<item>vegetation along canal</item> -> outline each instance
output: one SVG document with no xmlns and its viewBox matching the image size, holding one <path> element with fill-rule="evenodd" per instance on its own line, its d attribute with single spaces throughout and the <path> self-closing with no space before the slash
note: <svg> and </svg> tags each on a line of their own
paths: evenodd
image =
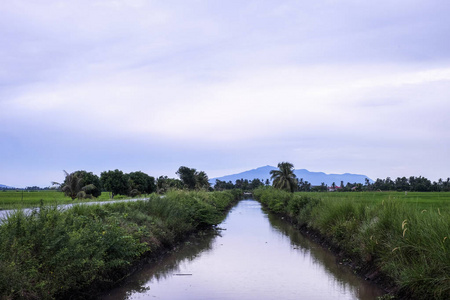
<svg viewBox="0 0 450 300">
<path fill-rule="evenodd" d="M 226 219 L 219 225 L 221 234 L 211 231 L 195 237 L 157 263 L 148 265 L 128 279 L 126 283 L 104 295 L 102 299 L 276 299 L 375 299 L 383 294 L 382 290 L 358 277 L 345 267 L 336 262 L 335 256 L 301 235 L 296 229 L 280 218 L 264 211 L 257 201 L 250 199 L 242 201 L 232 209 Z"/>
</svg>

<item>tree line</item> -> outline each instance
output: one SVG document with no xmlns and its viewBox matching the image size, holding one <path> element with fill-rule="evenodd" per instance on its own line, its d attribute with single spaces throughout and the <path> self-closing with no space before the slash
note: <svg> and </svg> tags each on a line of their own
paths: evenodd
<svg viewBox="0 0 450 300">
<path fill-rule="evenodd" d="M 56 182 L 52 182 L 53 186 L 60 190 L 73 199 L 95 198 L 100 196 L 102 192 L 109 192 L 111 198 L 117 195 L 125 195 L 135 197 L 143 194 L 160 193 L 164 193 L 171 189 L 202 190 L 209 190 L 210 186 L 207 174 L 203 171 L 197 171 L 196 169 L 182 166 L 176 172 L 180 179 L 172 178 L 168 178 L 168 176 L 161 176 L 157 179 L 141 171 L 126 173 L 117 169 L 102 172 L 99 176 L 85 170 L 81 170 L 70 173 L 64 171 L 65 177 L 64 182 L 60 183 Z"/>
<path fill-rule="evenodd" d="M 256 178 L 251 180 L 245 179 L 237 179 L 234 184 L 232 181 L 228 181 L 228 182 L 217 179 L 216 178 L 216 182 L 214 186 L 214 190 L 217 191 L 229 190 L 236 189 L 240 189 L 244 191 L 250 191 L 262 186 L 267 186 L 271 184 L 267 178 L 265 182 L 263 181 L 265 180 Z"/>
<path fill-rule="evenodd" d="M 251 191 L 260 187 L 270 185 L 270 181 L 256 178 L 251 180 L 245 179 L 239 179 L 234 182 L 217 179 L 213 188 L 211 187 L 206 173 L 182 165 L 176 172 L 179 178 L 170 178 L 166 175 L 155 178 L 141 171 L 125 173 L 117 169 L 102 172 L 99 176 L 87 171 L 81 170 L 70 173 L 65 172 L 65 179 L 63 183 L 52 182 L 57 188 L 73 199 L 78 198 L 94 198 L 100 196 L 102 191 L 109 192 L 112 199 L 117 194 L 135 197 L 144 194 L 158 193 L 162 194 L 172 189 L 199 190 L 214 190 L 218 191 L 238 189 L 245 191 Z M 323 182 L 319 185 L 314 186 L 302 178 L 298 179 L 294 173 L 294 165 L 288 162 L 282 162 L 278 164 L 278 169 L 270 172 L 273 187 L 293 192 L 297 191 L 314 192 L 337 191 L 390 191 L 445 192 L 450 191 L 450 178 L 433 181 L 421 176 L 399 177 L 393 180 L 389 177 L 385 179 L 377 179 L 372 183 L 367 177 L 364 183 L 345 183 L 341 181 L 339 185 L 334 182 L 329 186 Z M 27 187 L 31 190 L 40 189 L 36 187 Z"/>
<path fill-rule="evenodd" d="M 450 191 L 450 178 L 445 179 L 447 180 L 440 179 L 437 181 L 432 181 L 426 178 L 421 176 L 417 177 L 413 176 L 408 177 L 410 178 L 402 177 L 398 177 L 393 181 L 389 176 L 385 179 L 377 179 L 375 182 L 371 183 L 366 180 L 365 189 L 370 191 L 377 190 L 389 190 L 406 191 L 429 192 L 435 191 L 436 192 L 446 191 Z"/>
<path fill-rule="evenodd" d="M 270 171 L 272 181 L 274 187 L 292 192 L 297 191 L 406 191 L 429 192 L 445 192 L 450 191 L 450 177 L 445 180 L 441 179 L 432 182 L 428 179 L 422 176 L 416 177 L 411 175 L 409 178 L 403 177 L 399 177 L 393 180 L 389 177 L 385 179 L 378 179 L 372 183 L 366 177 L 365 184 L 359 183 L 347 183 L 345 186 L 343 180 L 338 187 L 334 181 L 329 188 L 323 181 L 320 186 L 313 186 L 307 181 L 303 181 L 303 177 L 299 180 L 295 177 L 293 164 L 286 162 L 282 162 L 278 164 L 278 170 L 274 170 Z"/>
</svg>

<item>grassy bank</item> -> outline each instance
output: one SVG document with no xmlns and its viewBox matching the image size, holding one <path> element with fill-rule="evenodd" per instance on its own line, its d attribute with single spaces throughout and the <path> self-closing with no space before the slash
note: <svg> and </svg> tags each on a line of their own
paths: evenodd
<svg viewBox="0 0 450 300">
<path fill-rule="evenodd" d="M 74 203 L 79 203 L 97 201 L 111 201 L 109 192 L 103 192 L 98 198 L 77 200 L 79 199 L 72 200 L 70 197 L 65 196 L 63 192 L 52 190 L 29 191 L 25 190 L 9 191 L 0 191 L 0 210 L 24 208 L 30 208 L 39 206 L 41 202 L 45 205 L 54 205 Z M 115 195 L 114 200 L 131 198 L 129 196 Z M 147 196 L 146 194 L 141 197 Z"/>
<path fill-rule="evenodd" d="M 223 219 L 227 209 L 234 203 L 238 195 L 231 192 L 169 192 L 164 198 L 154 195 L 147 201 L 138 201 L 130 203 L 117 203 L 89 206 L 77 206 L 61 212 L 55 206 L 44 206 L 28 215 L 18 212 L 8 218 L 0 228 L 0 299 L 43 299 L 64 298 L 69 295 L 73 298 L 88 298 L 98 291 L 111 286 L 127 276 L 131 265 L 144 256 L 158 255 L 163 250 L 171 247 L 192 232 L 218 223 Z"/>
<path fill-rule="evenodd" d="M 385 276 L 394 282 L 398 288 L 396 292 L 397 296 L 412 299 L 450 299 L 450 215 L 447 209 L 441 209 L 433 204 L 427 208 L 395 199 L 376 201 L 370 200 L 364 201 L 362 196 L 358 201 L 350 197 L 334 198 L 338 196 L 319 197 L 313 194 L 299 193 L 292 194 L 270 188 L 255 190 L 254 195 L 264 205 L 274 212 L 289 216 L 291 220 L 301 226 L 318 232 L 355 264 L 361 266 L 372 266 L 376 274 Z"/>
</svg>

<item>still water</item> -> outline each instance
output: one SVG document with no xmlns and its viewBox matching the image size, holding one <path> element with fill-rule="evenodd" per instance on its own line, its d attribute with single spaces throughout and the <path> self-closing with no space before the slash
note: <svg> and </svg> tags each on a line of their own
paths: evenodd
<svg viewBox="0 0 450 300">
<path fill-rule="evenodd" d="M 218 226 L 223 230 L 204 233 L 191 239 L 178 249 L 157 263 L 151 264 L 128 279 L 124 285 L 109 292 L 103 299 L 212 299 L 222 300 L 235 299 L 251 300 L 278 299 L 374 299 L 383 294 L 382 290 L 353 275 L 351 271 L 337 263 L 333 255 L 316 244 L 304 237 L 288 223 L 264 211 L 259 203 L 253 200 L 243 200 L 231 210 L 224 222 Z"/>
</svg>

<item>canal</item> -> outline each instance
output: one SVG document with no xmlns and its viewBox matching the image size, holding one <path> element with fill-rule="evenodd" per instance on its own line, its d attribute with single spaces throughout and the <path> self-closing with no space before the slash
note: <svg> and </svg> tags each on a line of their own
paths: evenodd
<svg viewBox="0 0 450 300">
<path fill-rule="evenodd" d="M 250 300 L 279 299 L 353 299 L 373 300 L 384 293 L 379 288 L 357 277 L 348 269 L 338 263 L 332 254 L 303 236 L 287 222 L 265 211 L 258 202 L 250 199 L 242 201 L 230 211 L 227 217 L 219 226 L 219 230 L 212 230 L 195 236 L 160 261 L 146 265 L 143 269 L 132 276 L 123 284 L 102 297 L 106 300 L 127 299 L 212 299 L 220 300 L 237 299 Z"/>
</svg>

